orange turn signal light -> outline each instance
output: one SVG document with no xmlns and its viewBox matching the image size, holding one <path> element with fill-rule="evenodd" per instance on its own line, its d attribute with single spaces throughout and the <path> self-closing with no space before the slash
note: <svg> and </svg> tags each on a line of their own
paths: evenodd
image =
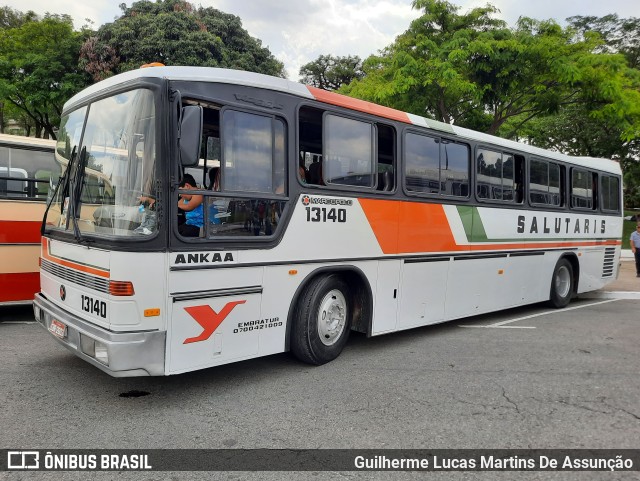
<svg viewBox="0 0 640 481">
<path fill-rule="evenodd" d="M 160 309 L 158 308 L 151 308 L 153 309 L 148 309 L 144 310 L 144 317 L 155 317 L 160 316 Z"/>
<path fill-rule="evenodd" d="M 128 281 L 109 281 L 109 293 L 114 296 L 133 296 L 135 293 L 134 288 L 132 282 Z"/>
</svg>

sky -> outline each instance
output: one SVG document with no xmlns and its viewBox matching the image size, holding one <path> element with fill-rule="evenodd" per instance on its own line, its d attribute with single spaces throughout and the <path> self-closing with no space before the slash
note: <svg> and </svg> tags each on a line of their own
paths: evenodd
<svg viewBox="0 0 640 481">
<path fill-rule="evenodd" d="M 324 54 L 337 56 L 356 55 L 363 59 L 392 43 L 395 37 L 407 29 L 411 21 L 419 16 L 420 12 L 412 9 L 411 0 L 192 0 L 193 4 L 205 7 L 213 7 L 240 17 L 244 27 L 252 36 L 259 39 L 284 64 L 289 79 L 298 81 L 300 67 Z M 614 12 L 623 18 L 640 17 L 640 3 L 635 0 L 448 0 L 460 7 L 459 13 L 490 3 L 501 11 L 496 16 L 513 26 L 521 15 L 541 20 L 553 19 L 562 25 L 569 16 L 603 16 Z M 23 12 L 31 10 L 37 13 L 70 14 L 77 28 L 87 23 L 85 19 L 92 20 L 94 29 L 105 23 L 112 22 L 122 13 L 118 6 L 124 0 L 93 0 L 86 2 L 70 0 L 1 0 L 0 5 L 7 6 Z M 133 1 L 127 0 L 126 4 L 130 6 Z"/>
</svg>

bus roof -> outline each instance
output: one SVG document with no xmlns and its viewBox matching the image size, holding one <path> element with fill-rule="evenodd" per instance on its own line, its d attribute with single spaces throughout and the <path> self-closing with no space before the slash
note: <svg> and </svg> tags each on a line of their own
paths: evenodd
<svg viewBox="0 0 640 481">
<path fill-rule="evenodd" d="M 206 67 L 167 66 L 144 68 L 130 71 L 114 76 L 90 86 L 70 99 L 64 106 L 65 110 L 93 95 L 127 82 L 143 78 L 164 78 L 170 80 L 176 80 L 233 84 L 281 92 L 353 110 L 426 128 L 457 137 L 507 149 L 511 149 L 590 168 L 621 174 L 621 169 L 619 163 L 610 159 L 583 157 L 574 157 L 522 143 L 444 123 L 409 113 L 305 85 L 285 79 L 256 73 L 236 70 Z"/>
</svg>

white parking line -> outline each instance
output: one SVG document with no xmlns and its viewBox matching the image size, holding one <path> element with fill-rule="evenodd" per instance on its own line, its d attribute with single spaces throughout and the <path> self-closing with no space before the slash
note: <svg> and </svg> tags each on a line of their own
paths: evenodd
<svg viewBox="0 0 640 481">
<path fill-rule="evenodd" d="M 531 315 L 486 325 L 460 325 L 457 327 L 472 328 L 508 328 L 531 329 L 535 329 L 535 327 L 529 326 L 506 326 L 509 324 L 520 321 L 543 316 L 560 312 L 574 310 L 617 301 L 621 299 L 609 299 L 603 301 L 577 306 L 561 309 L 563 310 L 553 310 Z"/>
<path fill-rule="evenodd" d="M 34 324 L 37 322 L 33 321 L 2 321 L 4 322 L 0 322 L 0 324 Z"/>
</svg>

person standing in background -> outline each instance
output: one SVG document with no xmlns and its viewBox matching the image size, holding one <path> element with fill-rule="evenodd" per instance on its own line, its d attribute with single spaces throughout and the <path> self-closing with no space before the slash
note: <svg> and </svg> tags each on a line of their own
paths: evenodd
<svg viewBox="0 0 640 481">
<path fill-rule="evenodd" d="M 640 277 L 640 222 L 636 227 L 636 231 L 632 232 L 630 237 L 630 241 L 631 249 L 633 253 L 635 258 L 636 270 L 637 277 Z"/>
</svg>

